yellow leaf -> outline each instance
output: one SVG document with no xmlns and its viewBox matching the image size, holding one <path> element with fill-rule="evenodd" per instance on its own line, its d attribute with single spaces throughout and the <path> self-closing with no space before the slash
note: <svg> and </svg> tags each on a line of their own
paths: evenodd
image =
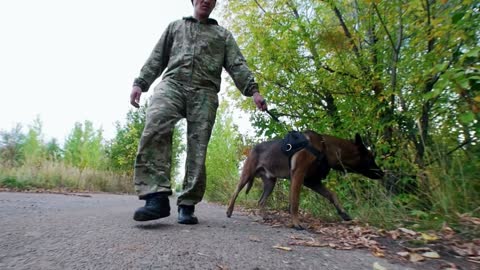
<svg viewBox="0 0 480 270">
<path fill-rule="evenodd" d="M 273 248 L 285 251 L 291 251 L 292 249 L 288 247 L 285 247 L 277 245 L 275 246 L 273 246 Z"/>
<path fill-rule="evenodd" d="M 373 251 L 372 254 L 376 257 L 385 257 L 385 256 L 384 252 L 380 250 L 375 250 L 377 251 Z"/>
<path fill-rule="evenodd" d="M 477 102 L 480 102 L 480 96 L 477 96 L 473 99 Z"/>
<path fill-rule="evenodd" d="M 438 237 L 437 236 L 433 234 L 421 233 L 422 240 L 423 238 L 426 241 L 433 241 L 438 240 Z"/>
</svg>

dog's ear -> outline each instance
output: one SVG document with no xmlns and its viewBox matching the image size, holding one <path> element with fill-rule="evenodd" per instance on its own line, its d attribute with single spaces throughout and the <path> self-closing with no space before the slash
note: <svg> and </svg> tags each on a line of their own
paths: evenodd
<svg viewBox="0 0 480 270">
<path fill-rule="evenodd" d="M 363 145 L 364 147 L 363 141 L 359 133 L 356 133 L 355 136 L 355 144 L 358 145 Z"/>
<path fill-rule="evenodd" d="M 357 134 L 356 132 L 355 137 L 355 143 L 359 148 L 361 151 L 365 152 L 369 151 L 368 150 L 363 142 L 363 140 L 358 132 Z"/>
</svg>

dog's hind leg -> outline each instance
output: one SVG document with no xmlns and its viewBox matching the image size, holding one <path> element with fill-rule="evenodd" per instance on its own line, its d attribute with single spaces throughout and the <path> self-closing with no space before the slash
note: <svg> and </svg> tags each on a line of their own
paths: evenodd
<svg viewBox="0 0 480 270">
<path fill-rule="evenodd" d="M 268 198 L 272 192 L 275 186 L 277 178 L 270 178 L 266 176 L 262 176 L 263 184 L 263 192 L 260 199 L 259 200 L 258 204 L 260 208 L 260 215 L 264 218 L 262 219 L 267 219 L 266 211 L 265 210 L 265 206 Z"/>
<path fill-rule="evenodd" d="M 231 217 L 236 199 L 241 191 L 245 186 L 248 183 L 253 181 L 254 180 L 254 176 L 252 175 L 253 176 L 243 177 L 241 178 L 240 182 L 239 182 L 235 191 L 229 203 L 229 205 L 226 213 L 229 218 Z"/>
<path fill-rule="evenodd" d="M 305 186 L 320 194 L 321 195 L 331 202 L 335 207 L 339 215 L 343 220 L 348 221 L 352 220 L 350 216 L 347 213 L 341 205 L 335 193 L 324 186 L 320 180 L 306 180 L 304 183 Z"/>
</svg>

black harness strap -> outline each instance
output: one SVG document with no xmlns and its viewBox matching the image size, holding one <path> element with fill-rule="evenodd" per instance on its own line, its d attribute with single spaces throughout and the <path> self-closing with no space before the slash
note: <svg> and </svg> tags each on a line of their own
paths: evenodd
<svg viewBox="0 0 480 270">
<path fill-rule="evenodd" d="M 314 155 L 317 159 L 317 161 L 321 161 L 325 159 L 325 154 L 319 151 L 311 145 L 310 144 L 306 146 L 306 150 L 307 150 Z"/>
<path fill-rule="evenodd" d="M 304 148 L 311 153 L 316 157 L 316 163 L 327 163 L 326 159 L 325 154 L 319 151 L 312 146 L 304 134 L 300 132 L 296 131 L 290 131 L 285 137 L 282 141 L 281 149 L 284 154 L 288 156 L 289 160 L 289 166 L 291 169 L 291 159 L 293 155 Z M 323 137 L 322 140 L 323 143 Z"/>
</svg>

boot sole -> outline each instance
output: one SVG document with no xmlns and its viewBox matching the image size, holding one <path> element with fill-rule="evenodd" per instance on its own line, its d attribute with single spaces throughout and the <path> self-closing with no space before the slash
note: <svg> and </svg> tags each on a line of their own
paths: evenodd
<svg viewBox="0 0 480 270">
<path fill-rule="evenodd" d="M 164 218 L 170 216 L 170 214 L 169 212 L 161 213 L 148 211 L 144 211 L 142 212 L 135 212 L 134 215 L 133 219 L 136 221 L 147 221 L 159 219 Z"/>
<path fill-rule="evenodd" d="M 198 224 L 198 219 L 190 219 L 188 220 L 178 220 L 178 223 L 181 224 L 191 225 Z"/>
</svg>

